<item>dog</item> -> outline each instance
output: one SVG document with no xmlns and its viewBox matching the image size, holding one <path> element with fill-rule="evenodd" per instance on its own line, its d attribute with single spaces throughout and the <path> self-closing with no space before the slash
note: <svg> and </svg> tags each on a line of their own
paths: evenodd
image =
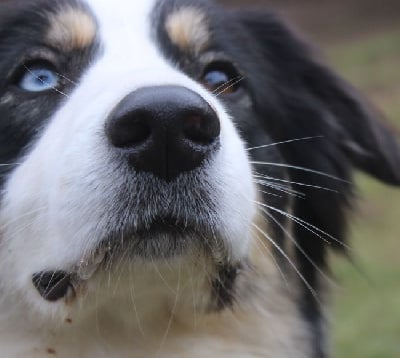
<svg viewBox="0 0 400 358">
<path fill-rule="evenodd" d="M 330 288 L 328 257 L 330 251 L 346 252 L 346 226 L 354 192 L 352 174 L 356 168 L 392 185 L 400 185 L 400 148 L 396 138 L 362 96 L 323 63 L 310 45 L 269 11 L 229 10 L 207 0 L 8 0 L 0 3 L 0 317 L 0 351 L 2 357 L 315 357 L 329 357 L 329 326 L 327 322 Z"/>
</svg>

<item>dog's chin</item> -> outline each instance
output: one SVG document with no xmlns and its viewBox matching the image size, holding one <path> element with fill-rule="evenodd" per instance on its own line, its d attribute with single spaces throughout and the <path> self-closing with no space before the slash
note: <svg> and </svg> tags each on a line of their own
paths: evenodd
<svg viewBox="0 0 400 358">
<path fill-rule="evenodd" d="M 48 301 L 56 301 L 74 292 L 82 283 L 87 282 L 95 276 L 109 275 L 125 266 L 154 264 L 158 261 L 164 263 L 187 257 L 209 256 L 211 260 L 224 246 L 215 244 L 223 241 L 214 234 L 211 226 L 183 221 L 178 219 L 168 217 L 155 219 L 150 223 L 138 228 L 127 227 L 122 230 L 112 232 L 87 254 L 80 259 L 73 267 L 37 272 L 32 275 L 32 282 L 43 298 Z"/>
</svg>

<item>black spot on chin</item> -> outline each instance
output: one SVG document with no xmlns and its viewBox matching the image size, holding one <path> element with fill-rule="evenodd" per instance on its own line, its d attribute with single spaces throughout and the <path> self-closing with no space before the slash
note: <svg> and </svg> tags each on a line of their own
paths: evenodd
<svg viewBox="0 0 400 358">
<path fill-rule="evenodd" d="M 41 272 L 33 274 L 32 279 L 33 284 L 38 291 L 41 296 L 47 301 L 54 302 L 66 296 L 69 288 L 71 287 L 71 275 L 63 271 L 48 271 L 46 272 Z"/>
<path fill-rule="evenodd" d="M 215 300 L 216 310 L 219 311 L 232 306 L 235 300 L 235 285 L 237 277 L 242 267 L 240 264 L 235 265 L 231 265 L 223 266 L 218 269 L 218 276 L 214 280 L 212 284 L 212 293 Z"/>
</svg>

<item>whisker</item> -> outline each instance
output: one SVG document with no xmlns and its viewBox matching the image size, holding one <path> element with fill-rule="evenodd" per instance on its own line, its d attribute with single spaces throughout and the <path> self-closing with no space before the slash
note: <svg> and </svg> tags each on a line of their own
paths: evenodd
<svg viewBox="0 0 400 358">
<path fill-rule="evenodd" d="M 239 76 L 235 77 L 226 82 L 225 82 L 212 91 L 212 94 L 216 94 L 217 93 L 226 86 L 227 86 L 235 81 L 236 81 L 242 78 L 242 76 Z"/>
<path fill-rule="evenodd" d="M 258 190 L 258 192 L 268 195 L 269 195 L 277 197 L 282 198 L 282 195 L 276 194 L 262 190 Z"/>
<path fill-rule="evenodd" d="M 322 240 L 327 244 L 330 245 L 331 243 L 325 238 L 319 234 L 308 227 L 308 223 L 306 224 L 299 221 L 301 219 L 299 219 L 292 215 L 283 211 L 281 211 L 278 209 L 276 209 L 261 203 L 258 203 L 258 204 L 266 207 L 272 210 L 276 211 L 282 215 L 288 218 L 300 226 L 304 228 Z"/>
<path fill-rule="evenodd" d="M 291 291 L 291 288 L 285 274 L 279 264 L 277 260 L 271 251 L 265 244 L 261 238 L 259 237 L 257 233 L 256 232 L 256 236 L 255 236 L 257 239 L 266 250 L 269 256 L 272 260 L 274 264 L 275 268 L 276 267 L 285 283 L 285 284 L 289 291 Z"/>
<path fill-rule="evenodd" d="M 58 74 L 56 75 L 64 79 L 74 85 L 77 85 L 77 83 L 69 78 L 57 72 L 54 73 Z"/>
<path fill-rule="evenodd" d="M 351 182 L 347 180 L 340 178 L 330 174 L 304 167 L 292 165 L 281 163 L 266 162 L 260 161 L 251 161 L 250 163 L 254 165 L 265 165 L 278 167 L 282 167 L 291 169 L 298 170 L 315 174 L 330 178 L 344 183 L 351 184 Z"/>
<path fill-rule="evenodd" d="M 321 138 L 324 138 L 324 136 L 314 136 L 310 137 L 306 137 L 293 139 L 284 141 L 276 142 L 269 144 L 259 146 L 248 148 L 247 147 L 247 151 L 251 151 L 253 150 L 265 148 L 279 145 L 291 143 L 299 141 L 304 141 Z"/>
<path fill-rule="evenodd" d="M 177 293 L 169 284 L 163 276 L 160 271 L 152 255 L 150 255 L 151 262 L 157 274 L 160 278 L 161 280 L 168 290 L 169 290 L 174 294 L 176 295 Z"/>
<path fill-rule="evenodd" d="M 264 179 L 264 177 L 256 173 L 253 175 L 253 179 L 255 179 L 255 182 L 262 184 L 266 184 L 268 187 L 270 184 L 271 188 L 272 186 L 280 189 L 283 189 L 291 193 L 305 196 L 305 194 L 301 192 L 299 192 L 292 188 L 291 186 L 282 184 L 276 182 L 272 182 L 268 180 Z"/>
<path fill-rule="evenodd" d="M 316 185 L 309 184 L 298 182 L 286 180 L 278 178 L 276 178 L 261 174 L 255 174 L 254 177 L 264 179 L 281 182 L 295 185 L 317 189 L 323 190 L 335 193 L 340 193 L 338 191 L 333 189 Z"/>
<path fill-rule="evenodd" d="M 350 247 L 338 239 L 334 237 L 326 232 L 315 226 L 306 221 L 286 212 L 269 205 L 257 201 L 253 201 L 257 204 L 276 212 L 292 220 L 299 225 L 303 227 L 310 232 L 317 236 L 328 244 L 331 244 L 331 242 L 319 234 L 318 233 L 318 232 L 324 235 L 334 241 L 338 243 L 345 248 L 352 251 L 351 247 Z"/>
<path fill-rule="evenodd" d="M 244 80 L 244 77 L 241 78 L 236 81 L 232 83 L 228 86 L 223 89 L 219 92 L 215 94 L 216 97 L 220 96 L 222 94 L 226 91 L 233 87 L 239 83 Z"/>
<path fill-rule="evenodd" d="M 260 208 L 265 215 L 269 218 L 282 230 L 293 243 L 300 252 L 311 264 L 327 281 L 335 286 L 337 286 L 336 282 L 326 274 L 304 250 L 297 241 L 280 222 L 269 212 L 265 208 L 261 207 Z"/>
<path fill-rule="evenodd" d="M 303 193 L 292 189 L 286 186 L 274 183 L 268 182 L 268 181 L 255 178 L 254 183 L 279 191 L 292 196 L 304 199 L 306 195 Z"/>
<path fill-rule="evenodd" d="M 295 271 L 296 273 L 306 286 L 309 290 L 315 299 L 319 302 L 318 296 L 316 292 L 302 274 L 290 258 L 276 242 L 264 231 L 257 225 L 257 224 L 253 223 L 252 224 L 256 229 L 258 231 L 276 248 L 281 255 L 285 258 Z"/>
<path fill-rule="evenodd" d="M 2 225 L 0 225 L 0 230 L 4 230 L 8 228 L 11 225 L 19 221 L 19 220 L 27 217 L 34 214 L 39 214 L 47 209 L 47 206 L 42 206 L 40 207 L 35 209 L 24 213 L 6 222 Z"/>
<path fill-rule="evenodd" d="M 117 293 L 118 289 L 124 270 L 123 264 L 125 260 L 129 255 L 128 250 L 124 250 L 126 251 L 122 253 L 119 259 L 119 262 L 115 264 L 115 274 L 117 275 L 117 279 L 113 281 L 115 282 L 113 293 L 112 292 L 113 297 L 115 297 Z M 119 275 L 118 273 L 119 270 Z"/>
<path fill-rule="evenodd" d="M 145 337 L 145 333 L 143 328 L 141 322 L 137 307 L 135 300 L 135 295 L 136 297 L 135 291 L 134 280 L 134 276 L 132 266 L 132 262 L 130 262 L 128 266 L 131 280 L 129 280 L 130 284 L 130 295 L 133 306 L 134 312 L 138 325 L 139 330 L 143 337 Z"/>
<path fill-rule="evenodd" d="M 100 312 L 99 293 L 101 289 L 99 289 L 99 288 L 101 284 L 101 280 L 100 279 L 97 283 L 95 293 L 95 314 L 96 330 L 97 334 L 103 342 L 105 339 L 101 329 L 99 313 Z M 80 308 L 81 310 L 84 308 Z"/>
<path fill-rule="evenodd" d="M 191 268 L 189 278 L 189 280 L 191 288 L 192 297 L 193 313 L 193 321 L 194 327 L 197 327 L 197 312 L 196 305 L 197 307 L 196 301 L 196 297 L 197 295 L 195 294 L 194 281 L 193 279 L 195 267 L 195 263 L 193 261 Z"/>
<path fill-rule="evenodd" d="M 159 349 L 157 353 L 157 357 L 158 356 L 162 349 L 166 341 L 172 325 L 173 320 L 176 310 L 178 304 L 179 296 L 181 288 L 181 278 L 182 270 L 181 263 L 179 263 L 178 276 L 176 291 L 175 300 L 172 307 L 171 312 L 170 318 L 167 324 L 167 327 L 160 344 Z"/>
</svg>

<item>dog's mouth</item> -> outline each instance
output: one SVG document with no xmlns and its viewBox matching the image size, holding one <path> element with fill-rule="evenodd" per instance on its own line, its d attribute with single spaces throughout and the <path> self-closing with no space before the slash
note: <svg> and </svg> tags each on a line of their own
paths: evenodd
<svg viewBox="0 0 400 358">
<path fill-rule="evenodd" d="M 100 247 L 107 247 L 106 261 L 111 256 L 118 256 L 122 253 L 130 259 L 169 259 L 183 254 L 190 248 L 205 244 L 212 231 L 212 226 L 209 222 L 200 219 L 196 220 L 192 218 L 181 218 L 170 216 L 160 216 L 142 224 L 138 227 L 126 226 L 109 234 L 107 238 L 102 241 Z"/>
<path fill-rule="evenodd" d="M 172 217 L 158 217 L 142 227 L 132 229 L 128 228 L 113 233 L 101 241 L 99 245 L 71 268 L 67 270 L 60 269 L 36 272 L 32 276 L 32 283 L 41 296 L 50 303 L 63 299 L 73 299 L 80 287 L 88 281 L 99 271 L 111 271 L 112 265 L 116 262 L 120 265 L 122 259 L 130 262 L 140 260 L 144 261 L 149 259 L 153 260 L 158 259 L 168 260 L 174 257 L 184 255 L 189 249 L 208 251 L 212 248 L 208 239 L 212 233 L 213 242 L 218 242 L 211 225 Z"/>
<path fill-rule="evenodd" d="M 172 239 L 177 239 L 181 238 L 198 233 L 203 233 L 208 230 L 206 225 L 200 225 L 197 223 L 195 223 L 191 220 L 184 220 L 174 217 L 168 216 L 166 217 L 158 217 L 154 219 L 148 224 L 144 225 L 141 227 L 133 230 L 133 235 L 139 240 L 149 240 L 153 238 L 157 239 L 161 236 L 168 236 Z"/>
</svg>

